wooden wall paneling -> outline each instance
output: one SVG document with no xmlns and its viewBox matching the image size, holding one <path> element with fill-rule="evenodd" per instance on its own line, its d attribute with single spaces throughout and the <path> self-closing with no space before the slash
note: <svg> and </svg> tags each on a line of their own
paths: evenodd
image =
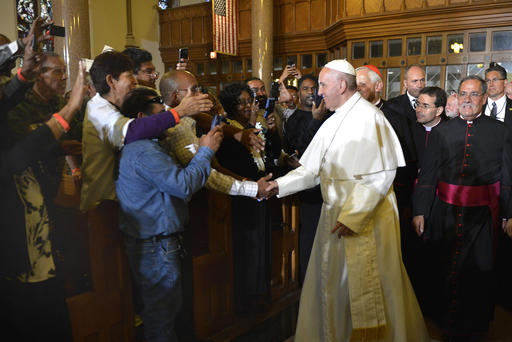
<svg viewBox="0 0 512 342">
<path fill-rule="evenodd" d="M 404 0 L 384 0 L 385 12 L 393 12 L 398 11 L 402 9 L 404 5 Z"/>
<path fill-rule="evenodd" d="M 193 17 L 191 20 L 191 25 L 192 25 L 191 29 L 192 33 L 191 36 L 191 43 L 193 44 L 197 44 L 202 43 L 206 40 L 203 39 L 203 32 L 205 31 L 204 24 L 204 18 L 202 17 Z"/>
<path fill-rule="evenodd" d="M 180 46 L 181 46 L 181 21 L 179 20 L 174 20 L 172 21 L 171 22 L 171 45 Z"/>
<path fill-rule="evenodd" d="M 287 3 L 280 6 L 279 16 L 280 20 L 280 31 L 275 33 L 281 34 L 294 32 L 295 30 L 295 20 L 296 22 L 295 8 L 293 4 L 291 3 Z"/>
<path fill-rule="evenodd" d="M 405 3 L 406 9 L 418 9 L 423 7 L 423 0 L 405 0 Z"/>
<path fill-rule="evenodd" d="M 213 40 L 213 25 L 211 13 L 207 13 L 209 14 L 202 16 L 203 22 L 202 30 L 203 34 L 202 43 L 205 44 L 205 43 L 212 44 Z"/>
<path fill-rule="evenodd" d="M 382 5 L 381 1 L 375 0 L 364 0 L 364 9 L 366 14 L 375 13 L 381 13 L 381 5 Z"/>
<path fill-rule="evenodd" d="M 191 32 L 192 18 L 186 18 L 180 21 L 181 43 L 183 45 L 188 45 L 192 43 L 191 38 Z"/>
<path fill-rule="evenodd" d="M 427 0 L 427 3 L 428 7 L 444 6 L 446 2 L 446 0 Z"/>
<path fill-rule="evenodd" d="M 295 5 L 295 32 L 306 32 L 310 30 L 310 6 L 309 2 L 305 1 L 300 1 L 302 2 L 296 2 Z"/>
<path fill-rule="evenodd" d="M 248 10 L 240 10 L 239 13 L 239 40 L 250 39 L 251 39 L 251 13 L 250 9 Z"/>
<path fill-rule="evenodd" d="M 363 0 L 345 0 L 347 5 L 346 6 L 346 10 L 347 16 L 355 17 L 361 15 L 361 11 L 363 2 Z"/>
<path fill-rule="evenodd" d="M 325 10 L 326 0 L 312 0 L 310 4 L 310 11 L 311 31 L 320 31 L 324 29 L 327 25 L 326 20 Z"/>
</svg>

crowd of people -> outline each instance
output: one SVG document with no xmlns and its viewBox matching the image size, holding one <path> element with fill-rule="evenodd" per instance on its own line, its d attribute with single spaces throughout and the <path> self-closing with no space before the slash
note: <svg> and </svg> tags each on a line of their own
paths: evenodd
<svg viewBox="0 0 512 342">
<path fill-rule="evenodd" d="M 0 158 L 2 234 L 0 281 L 1 321 L 18 334 L 20 341 L 47 340 L 72 341 L 64 293 L 51 236 L 55 223 L 55 201 L 64 167 L 71 173 L 81 194 L 80 208 L 86 212 L 106 201 L 119 202 L 119 224 L 137 295 L 142 298 L 141 311 L 146 341 L 177 341 L 175 321 L 182 304 L 182 259 L 185 252 L 183 233 L 188 223 L 188 203 L 195 192 L 204 187 L 231 196 L 235 313 L 242 316 L 268 308 L 270 293 L 272 230 L 281 228 L 277 198 L 299 192 L 301 226 L 299 232 L 299 279 L 302 289 L 295 341 L 430 341 L 423 314 L 438 322 L 447 341 L 477 341 L 488 331 L 496 302 L 512 310 L 512 273 L 507 261 L 512 259 L 512 140 L 512 100 L 505 91 L 512 88 L 504 68 L 491 62 L 483 79 L 473 74 L 462 79 L 457 90 L 449 93 L 439 87 L 427 86 L 422 65 L 409 65 L 405 70 L 403 95 L 384 101 L 382 71 L 370 64 L 355 69 L 347 60 L 333 60 L 325 65 L 318 76 L 302 74 L 293 64 L 287 66 L 268 94 L 262 79 L 254 78 L 225 86 L 217 97 L 200 85 L 183 60 L 159 80 L 150 52 L 137 48 L 104 52 L 95 57 L 89 72 L 80 64 L 72 90 L 66 95 L 66 64 L 58 54 L 39 51 L 32 42 L 45 40 L 42 20 L 36 19 L 27 37 L 0 46 L 1 85 Z M 12 61 L 19 52 L 23 54 L 23 65 L 11 78 Z M 289 84 L 295 78 L 297 87 Z"/>
</svg>

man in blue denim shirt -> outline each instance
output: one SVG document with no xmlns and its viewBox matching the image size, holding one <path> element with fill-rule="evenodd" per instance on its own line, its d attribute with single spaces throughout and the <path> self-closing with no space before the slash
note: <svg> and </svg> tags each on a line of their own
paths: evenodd
<svg viewBox="0 0 512 342">
<path fill-rule="evenodd" d="M 181 305 L 182 300 L 181 281 L 181 262 L 182 250 L 180 234 L 188 220 L 188 212 L 187 201 L 191 195 L 203 187 L 209 175 L 211 161 L 222 140 L 222 130 L 217 126 L 200 139 L 200 149 L 186 168 L 182 168 L 154 141 L 149 139 L 137 141 L 125 146 L 121 155 L 116 189 L 121 209 L 120 228 L 124 235 L 125 246 L 130 266 L 136 282 L 141 286 L 144 309 L 142 313 L 145 329 L 145 338 L 147 342 L 178 341 L 174 331 L 174 319 Z M 152 89 L 138 88 L 131 91 L 125 100 L 121 111 L 127 116 L 134 118 L 154 114 L 163 110 L 163 101 Z"/>
</svg>

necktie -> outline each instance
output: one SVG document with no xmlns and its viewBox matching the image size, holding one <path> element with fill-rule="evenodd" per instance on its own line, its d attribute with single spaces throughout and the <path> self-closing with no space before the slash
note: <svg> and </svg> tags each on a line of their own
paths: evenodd
<svg viewBox="0 0 512 342">
<path fill-rule="evenodd" d="M 496 102 L 493 102 L 492 108 L 490 114 L 491 117 L 495 119 L 496 119 L 497 115 L 497 107 Z"/>
<path fill-rule="evenodd" d="M 412 102 L 412 106 L 415 111 L 418 103 L 418 100 L 416 99 L 415 98 Z"/>
</svg>

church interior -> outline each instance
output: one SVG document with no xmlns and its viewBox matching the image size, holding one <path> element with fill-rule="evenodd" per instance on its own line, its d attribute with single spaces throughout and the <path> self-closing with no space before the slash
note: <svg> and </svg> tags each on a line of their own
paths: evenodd
<svg viewBox="0 0 512 342">
<path fill-rule="evenodd" d="M 312 74 L 318 76 L 325 64 L 336 59 L 347 59 L 355 68 L 370 64 L 376 66 L 383 75 L 382 99 L 389 99 L 404 93 L 403 83 L 407 66 L 414 64 L 425 68 L 425 84 L 456 92 L 460 80 L 467 75 L 483 76 L 490 62 L 497 62 L 508 71 L 508 82 L 512 82 L 512 1 L 505 0 L 236 0 L 236 27 L 237 51 L 233 56 L 213 51 L 212 2 L 200 0 L 1 0 L 0 32 L 13 40 L 17 39 L 26 14 L 26 4 L 33 3 L 37 15 L 44 10 L 51 15 L 55 24 L 65 28 L 65 37 L 53 37 L 53 49 L 65 60 L 68 75 L 67 90 L 71 89 L 80 59 L 93 59 L 108 46 L 119 52 L 130 46 L 145 49 L 152 54 L 156 71 L 161 75 L 177 66 L 179 49 L 188 47 L 188 67 L 201 85 L 217 96 L 230 83 L 241 82 L 254 76 L 261 78 L 269 90 L 271 81 L 278 79 L 288 64 L 294 64 L 303 75 Z M 273 201 L 279 222 L 271 228 L 271 248 L 270 300 L 262 310 L 241 316 L 236 312 L 233 267 L 234 260 L 231 217 L 231 196 L 202 188 L 189 202 L 190 220 L 184 234 L 187 256 L 183 262 L 183 307 L 177 320 L 177 330 L 181 341 L 292 341 L 296 327 L 301 289 L 299 270 L 300 197 L 294 195 Z M 57 248 L 56 263 L 64 283 L 74 342 L 143 341 L 131 275 L 124 251 L 118 219 L 116 202 L 108 202 L 87 212 L 80 211 L 80 195 L 69 169 L 64 169 L 56 200 L 55 244 Z M 482 341 L 512 341 L 512 310 L 498 305 L 489 332 Z M 442 341 L 442 333 L 437 325 L 427 317 L 426 321 L 432 341 Z"/>
</svg>

